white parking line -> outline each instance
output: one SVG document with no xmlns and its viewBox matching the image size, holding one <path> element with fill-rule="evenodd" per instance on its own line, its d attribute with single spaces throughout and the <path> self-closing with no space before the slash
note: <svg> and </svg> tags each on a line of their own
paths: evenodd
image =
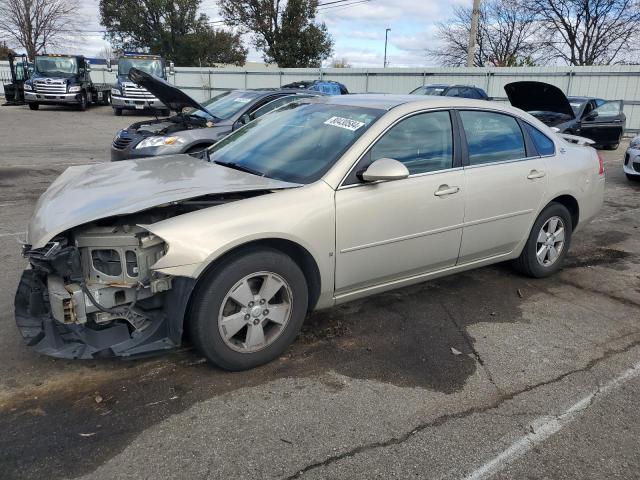
<svg viewBox="0 0 640 480">
<path fill-rule="evenodd" d="M 26 232 L 17 232 L 13 233 L 0 233 L 0 237 L 18 236 L 26 234 Z"/>
<path fill-rule="evenodd" d="M 558 416 L 551 417 L 540 417 L 531 423 L 532 433 L 520 438 L 497 456 L 466 476 L 463 480 L 479 480 L 486 479 L 497 473 L 529 451 L 552 436 L 575 419 L 591 405 L 596 396 L 602 396 L 618 388 L 628 381 L 640 375 L 640 361 L 618 376 L 611 380 L 594 392 L 575 403 Z"/>
</svg>

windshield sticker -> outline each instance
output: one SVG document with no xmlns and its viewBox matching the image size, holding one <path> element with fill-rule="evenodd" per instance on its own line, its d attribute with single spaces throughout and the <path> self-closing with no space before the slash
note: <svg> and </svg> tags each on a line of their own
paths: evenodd
<svg viewBox="0 0 640 480">
<path fill-rule="evenodd" d="M 253 98 L 239 97 L 235 99 L 234 98 L 234 102 L 243 103 L 249 103 L 252 99 Z"/>
<path fill-rule="evenodd" d="M 324 122 L 324 124 L 333 126 L 345 129 L 352 131 L 356 131 L 357 130 L 365 125 L 365 123 L 358 121 L 346 118 L 334 116 Z"/>
</svg>

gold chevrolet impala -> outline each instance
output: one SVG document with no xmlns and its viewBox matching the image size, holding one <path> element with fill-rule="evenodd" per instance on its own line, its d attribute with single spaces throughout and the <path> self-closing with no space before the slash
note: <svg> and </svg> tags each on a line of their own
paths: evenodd
<svg viewBox="0 0 640 480">
<path fill-rule="evenodd" d="M 138 356 L 180 345 L 186 329 L 198 350 L 214 364 L 229 370 L 247 369 L 277 358 L 294 340 L 309 311 L 498 262 L 509 261 L 526 276 L 545 277 L 560 270 L 574 233 L 595 216 L 603 203 L 604 173 L 601 159 L 584 138 L 560 136 L 524 111 L 495 103 L 454 98 L 381 95 L 352 95 L 299 100 L 249 123 L 206 151 L 202 160 L 184 155 L 70 167 L 41 196 L 29 225 L 23 252 L 30 265 L 21 278 L 15 301 L 16 322 L 27 344 L 38 352 L 56 357 L 85 359 L 106 356 Z"/>
</svg>

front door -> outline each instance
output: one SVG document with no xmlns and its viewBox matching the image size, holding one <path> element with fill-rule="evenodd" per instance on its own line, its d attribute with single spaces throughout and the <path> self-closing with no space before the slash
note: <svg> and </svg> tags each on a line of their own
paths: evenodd
<svg viewBox="0 0 640 480">
<path fill-rule="evenodd" d="M 460 244 L 464 211 L 464 171 L 460 168 L 453 168 L 454 148 L 452 124 L 449 111 L 437 111 L 414 115 L 399 122 L 378 141 L 356 167 L 355 171 L 361 170 L 378 158 L 392 158 L 406 164 L 411 177 L 400 180 L 367 184 L 352 176 L 336 191 L 336 272 L 335 285 L 337 294 L 455 265 Z"/>
<path fill-rule="evenodd" d="M 514 117 L 500 113 L 485 111 L 461 111 L 460 115 L 468 146 L 469 165 L 465 167 L 467 189 L 463 236 L 458 264 L 469 263 L 509 253 L 527 236 L 545 192 L 547 183 L 545 160 L 533 152 L 527 152 L 524 136 L 519 123 Z"/>
<path fill-rule="evenodd" d="M 617 145 L 620 141 L 624 127 L 622 108 L 622 101 L 617 100 L 615 101 L 607 101 L 595 108 L 582 119 L 581 126 L 581 135 L 585 137 L 593 140 L 600 145 Z"/>
</svg>

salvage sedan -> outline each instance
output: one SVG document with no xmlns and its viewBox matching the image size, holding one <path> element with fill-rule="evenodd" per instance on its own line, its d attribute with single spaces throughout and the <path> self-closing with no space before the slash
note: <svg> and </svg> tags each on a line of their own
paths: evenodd
<svg viewBox="0 0 640 480">
<path fill-rule="evenodd" d="M 24 254 L 31 264 L 21 278 L 15 302 L 17 324 L 29 346 L 44 354 L 67 358 L 140 355 L 180 345 L 186 328 L 199 351 L 210 361 L 226 369 L 241 371 L 277 358 L 295 338 L 308 312 L 453 273 L 512 259 L 519 270 L 532 277 L 546 277 L 560 269 L 574 233 L 594 217 L 603 203 L 604 171 L 597 153 L 590 147 L 569 143 L 531 116 L 517 109 L 487 102 L 445 97 L 358 95 L 307 99 L 292 104 L 250 123 L 207 150 L 207 162 L 183 155 L 69 167 L 40 198 L 28 228 Z"/>
<path fill-rule="evenodd" d="M 137 122 L 117 132 L 111 144 L 111 161 L 185 153 L 196 155 L 245 124 L 290 102 L 324 94 L 307 90 L 293 89 L 236 90 L 223 92 L 201 104 L 176 87 L 164 80 L 132 67 L 128 75 L 132 82 L 145 88 L 177 114 L 171 117 Z"/>
<path fill-rule="evenodd" d="M 624 132 L 626 124 L 626 117 L 623 111 L 623 102 L 619 100 L 606 101 L 602 99 L 589 97 L 567 97 L 558 87 L 542 82 L 524 81 L 507 84 L 504 88 L 512 106 L 516 107 L 528 112 L 547 125 L 555 128 L 562 133 L 584 137 L 590 139 L 598 146 L 609 149 L 614 150 L 618 147 Z"/>
</svg>

